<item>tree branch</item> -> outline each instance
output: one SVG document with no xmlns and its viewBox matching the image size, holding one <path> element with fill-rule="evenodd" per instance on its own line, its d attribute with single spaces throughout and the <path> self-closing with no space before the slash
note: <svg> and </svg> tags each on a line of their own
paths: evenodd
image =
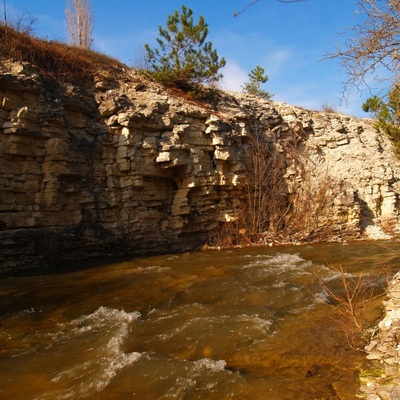
<svg viewBox="0 0 400 400">
<path fill-rule="evenodd" d="M 255 0 L 245 6 L 244 8 L 239 11 L 234 13 L 233 16 L 235 17 L 244 12 L 250 7 L 256 3 L 260 1 L 261 0 Z M 305 0 L 277 0 L 278 2 L 285 3 L 293 3 L 307 1 Z"/>
</svg>

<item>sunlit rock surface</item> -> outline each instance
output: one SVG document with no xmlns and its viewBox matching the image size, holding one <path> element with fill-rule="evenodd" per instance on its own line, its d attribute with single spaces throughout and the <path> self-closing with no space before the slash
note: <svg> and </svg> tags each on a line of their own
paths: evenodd
<svg viewBox="0 0 400 400">
<path fill-rule="evenodd" d="M 389 284 L 389 291 L 385 305 L 385 313 L 383 318 L 377 326 L 376 333 L 368 345 L 366 346 L 367 358 L 375 362 L 376 368 L 370 371 L 365 371 L 361 378 L 362 390 L 368 400 L 396 400 L 400 398 L 400 347 L 399 343 L 400 333 L 400 275 L 398 272 Z"/>
<path fill-rule="evenodd" d="M 313 224 L 319 229 L 330 227 L 329 240 L 361 238 L 366 235 L 376 239 L 388 237 L 398 232 L 399 164 L 388 139 L 374 128 L 373 121 L 356 119 L 349 116 L 308 111 L 284 104 L 266 101 L 242 94 L 223 93 L 211 105 L 183 98 L 141 77 L 134 71 L 128 69 L 114 81 L 98 79 L 84 87 L 43 81 L 32 66 L 10 62 L 0 66 L 0 269 L 45 265 L 87 257 L 126 254 L 134 255 L 194 249 L 204 244 L 221 229 L 221 224 L 235 220 L 235 215 L 245 204 L 244 186 L 248 176 L 250 143 L 248 134 L 256 128 L 268 135 L 276 151 L 280 153 L 286 193 L 288 197 L 302 186 L 303 197 L 324 207 L 310 207 L 305 214 L 305 225 Z M 299 206 L 293 201 L 293 209 Z"/>
</svg>

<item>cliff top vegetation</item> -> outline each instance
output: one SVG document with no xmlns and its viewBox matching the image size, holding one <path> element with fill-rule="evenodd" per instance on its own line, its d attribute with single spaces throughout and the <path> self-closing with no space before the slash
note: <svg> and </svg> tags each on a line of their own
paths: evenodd
<svg viewBox="0 0 400 400">
<path fill-rule="evenodd" d="M 56 41 L 48 41 L 40 39 L 26 33 L 17 31 L 11 27 L 0 23 L 0 60 L 10 59 L 22 62 L 27 62 L 35 66 L 45 79 L 47 78 L 64 81 L 69 81 L 76 84 L 81 84 L 85 85 L 89 81 L 93 81 L 94 77 L 101 72 L 102 74 L 117 75 L 121 73 L 125 67 L 121 62 L 105 55 L 94 51 L 64 44 Z"/>
<path fill-rule="evenodd" d="M 183 5 L 181 13 L 177 10 L 171 16 L 169 14 L 166 29 L 159 25 L 159 36 L 157 39 L 158 47 L 152 49 L 147 43 L 145 46 L 148 70 L 155 79 L 161 82 L 189 90 L 201 84 L 209 84 L 214 85 L 223 77 L 219 70 L 224 67 L 226 62 L 224 58 L 219 58 L 217 51 L 213 49 L 212 43 L 205 41 L 209 33 L 208 26 L 203 16 L 200 16 L 198 23 L 195 24 L 193 18 L 193 10 Z"/>
</svg>

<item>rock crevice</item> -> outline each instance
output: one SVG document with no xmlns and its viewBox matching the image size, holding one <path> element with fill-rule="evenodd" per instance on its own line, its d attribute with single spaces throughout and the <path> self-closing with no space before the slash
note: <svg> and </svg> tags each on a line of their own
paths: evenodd
<svg viewBox="0 0 400 400">
<path fill-rule="evenodd" d="M 342 115 L 313 112 L 236 93 L 221 93 L 213 106 L 182 98 L 146 80 L 130 69 L 113 82 L 97 79 L 93 85 L 84 88 L 68 83 L 52 85 L 40 78 L 34 67 L 10 61 L 1 66 L 0 78 L 0 270 L 46 265 L 92 256 L 129 254 L 134 255 L 193 249 L 204 244 L 221 229 L 221 225 L 235 219 L 235 213 L 245 205 L 243 190 L 249 171 L 249 133 L 257 129 L 269 137 L 280 157 L 281 168 L 288 197 L 301 186 L 313 196 L 318 192 L 329 206 L 318 215 L 309 215 L 319 229 L 329 225 L 333 234 L 327 239 L 370 237 L 383 237 L 397 232 L 399 219 L 398 203 L 400 191 L 399 175 L 400 165 L 387 138 L 374 128 L 373 122 Z M 321 182 L 330 182 L 323 193 Z"/>
</svg>

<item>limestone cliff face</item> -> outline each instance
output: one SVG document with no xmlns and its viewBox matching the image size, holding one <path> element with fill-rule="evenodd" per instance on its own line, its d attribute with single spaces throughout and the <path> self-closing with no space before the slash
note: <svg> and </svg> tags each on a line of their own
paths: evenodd
<svg viewBox="0 0 400 400">
<path fill-rule="evenodd" d="M 113 82 L 99 76 L 94 85 L 84 88 L 68 84 L 51 84 L 40 79 L 32 66 L 10 62 L 0 67 L 0 270 L 42 265 L 94 256 L 125 254 L 133 255 L 194 249 L 220 230 L 221 224 L 235 219 L 235 213 L 245 204 L 243 190 L 248 174 L 249 133 L 256 121 L 281 155 L 280 169 L 285 180 L 286 194 L 292 197 L 291 210 L 306 210 L 305 220 L 314 229 L 330 225 L 332 238 L 356 238 L 362 235 L 396 231 L 399 218 L 399 163 L 388 140 L 373 127 L 372 121 L 357 119 L 342 115 L 311 112 L 286 105 L 259 100 L 240 94 L 222 94 L 212 107 L 184 99 L 144 80 L 131 69 Z M 305 206 L 322 199 L 324 207 Z"/>
</svg>

